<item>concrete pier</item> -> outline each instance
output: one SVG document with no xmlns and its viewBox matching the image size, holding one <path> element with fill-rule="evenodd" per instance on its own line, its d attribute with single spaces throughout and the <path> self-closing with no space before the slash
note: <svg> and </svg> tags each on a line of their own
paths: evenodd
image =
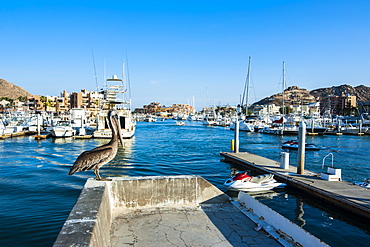
<svg viewBox="0 0 370 247">
<path fill-rule="evenodd" d="M 60 232 L 54 246 L 96 246 L 100 247 L 109 246 L 256 246 L 281 246 L 280 242 L 263 230 L 256 229 L 257 224 L 231 203 L 228 196 L 204 179 L 198 176 L 167 176 L 163 177 L 144 177 L 112 178 L 112 181 L 97 181 L 90 178 L 86 183 L 77 202 Z M 291 247 L 295 244 L 283 244 Z M 276 229 L 275 233 L 280 233 Z"/>
<path fill-rule="evenodd" d="M 366 221 L 370 220 L 370 194 L 368 190 L 357 185 L 343 181 L 329 181 L 321 179 L 319 174 L 305 170 L 304 174 L 296 174 L 296 167 L 289 167 L 289 169 L 285 169 L 281 168 L 279 162 L 269 159 L 250 153 L 227 153 L 221 152 L 221 155 L 225 157 L 226 162 L 236 163 L 244 166 L 251 170 L 261 173 L 272 173 L 276 179 L 283 182 L 292 187 L 303 191 L 309 195 L 319 199 L 321 203 L 328 203 L 335 207 L 345 211 L 358 217 L 358 220 Z"/>
<path fill-rule="evenodd" d="M 132 177 L 115 177 L 110 181 L 98 181 L 90 178 L 86 183 L 77 202 L 63 226 L 54 245 L 55 247 L 68 246 L 95 246 L 99 247 L 112 246 L 217 246 L 223 247 L 232 246 L 267 246 L 271 247 L 284 246 L 326 247 L 328 245 L 303 229 L 295 225 L 285 218 L 274 211 L 265 207 L 253 198 L 242 194 L 239 201 L 233 201 L 224 193 L 200 176 L 186 175 L 182 176 Z"/>
</svg>

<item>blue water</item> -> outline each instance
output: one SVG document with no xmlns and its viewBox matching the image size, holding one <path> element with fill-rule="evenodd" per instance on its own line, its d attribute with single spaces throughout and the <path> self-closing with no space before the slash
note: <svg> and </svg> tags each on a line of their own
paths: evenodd
<svg viewBox="0 0 370 247">
<path fill-rule="evenodd" d="M 76 173 L 73 177 L 67 175 L 71 165 L 80 153 L 108 142 L 102 139 L 79 140 L 67 139 L 51 139 L 36 141 L 31 136 L 0 140 L 0 207 L 0 216 L 2 220 L 0 227 L 0 246 L 52 246 L 62 226 L 78 197 L 87 178 L 94 177 L 93 171 Z M 241 168 L 221 161 L 220 151 L 230 151 L 230 142 L 233 137 L 233 132 L 224 127 L 207 127 L 195 122 L 186 122 L 186 126 L 176 126 L 174 121 L 150 123 L 138 123 L 136 133 L 133 139 L 125 140 L 125 147 L 120 149 L 115 159 L 101 169 L 101 176 L 144 176 L 193 174 L 202 176 L 219 188 L 224 191 L 222 184 L 230 174 L 232 167 Z M 282 192 L 259 197 L 260 200 L 319 237 L 333 246 L 354 246 L 369 242 L 370 236 L 362 229 L 336 219 L 335 214 L 312 206 L 310 200 L 303 200 L 303 224 L 294 211 L 302 200 L 295 192 Z M 370 146 L 370 136 L 318 136 L 307 137 L 307 141 L 327 148 L 316 152 L 306 152 L 306 170 L 321 172 L 322 159 L 327 153 L 333 152 L 335 166 L 341 168 L 344 180 L 358 182 L 370 176 L 370 165 L 367 161 L 367 152 Z M 246 151 L 279 161 L 281 149 L 280 144 L 291 138 L 251 133 L 240 133 L 240 151 Z M 293 150 L 290 154 L 290 164 L 296 165 L 296 154 Z M 332 161 L 327 160 L 326 165 Z"/>
</svg>

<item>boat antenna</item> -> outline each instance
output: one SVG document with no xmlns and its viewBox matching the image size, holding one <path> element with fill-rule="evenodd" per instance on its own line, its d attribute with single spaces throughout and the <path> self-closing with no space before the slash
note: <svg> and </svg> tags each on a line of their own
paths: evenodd
<svg viewBox="0 0 370 247">
<path fill-rule="evenodd" d="M 96 85 L 96 91 L 98 91 L 98 82 L 97 78 L 96 67 L 95 63 L 94 52 L 92 48 L 92 53 L 93 63 L 95 76 L 93 77 L 95 77 Z"/>
<path fill-rule="evenodd" d="M 129 97 L 131 100 L 131 85 L 130 81 L 129 66 L 127 52 L 126 53 L 126 63 L 127 73 L 126 71 L 127 77 L 127 81 L 129 93 Z"/>
<path fill-rule="evenodd" d="M 106 83 L 105 82 L 105 87 L 107 87 L 107 83 L 106 78 L 107 80 L 106 71 L 106 58 L 104 58 L 104 79 Z"/>
</svg>

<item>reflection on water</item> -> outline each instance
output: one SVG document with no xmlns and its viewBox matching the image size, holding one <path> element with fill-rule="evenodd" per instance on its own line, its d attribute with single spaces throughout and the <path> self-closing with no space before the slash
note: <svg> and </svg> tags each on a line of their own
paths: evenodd
<svg viewBox="0 0 370 247">
<path fill-rule="evenodd" d="M 298 226 L 302 227 L 306 224 L 306 220 L 303 219 L 304 213 L 303 206 L 303 202 L 300 198 L 296 198 L 296 204 L 297 206 L 294 211 L 296 215 L 296 219 L 297 225 L 300 225 Z"/>
</svg>

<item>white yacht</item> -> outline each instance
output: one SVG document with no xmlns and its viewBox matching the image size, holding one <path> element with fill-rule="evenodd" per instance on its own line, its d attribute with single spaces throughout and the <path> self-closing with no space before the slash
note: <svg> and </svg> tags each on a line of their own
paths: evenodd
<svg viewBox="0 0 370 247">
<path fill-rule="evenodd" d="M 106 120 L 107 115 L 109 110 L 108 108 L 113 108 L 116 112 L 118 116 L 121 129 L 122 138 L 126 138 L 127 139 L 133 137 L 136 129 L 136 122 L 131 112 L 131 100 L 123 100 L 126 92 L 123 79 L 119 79 L 116 75 L 111 78 L 106 80 L 106 85 L 104 91 L 104 100 L 102 104 L 103 109 L 99 113 L 97 117 L 97 130 L 93 134 L 94 138 L 111 138 L 112 133 L 110 129 Z"/>
<path fill-rule="evenodd" d="M 72 128 L 71 123 L 70 121 L 58 121 L 55 126 L 51 127 L 50 129 L 50 133 L 51 133 L 53 137 L 71 137 L 75 135 L 76 134 L 76 130 Z"/>
</svg>

